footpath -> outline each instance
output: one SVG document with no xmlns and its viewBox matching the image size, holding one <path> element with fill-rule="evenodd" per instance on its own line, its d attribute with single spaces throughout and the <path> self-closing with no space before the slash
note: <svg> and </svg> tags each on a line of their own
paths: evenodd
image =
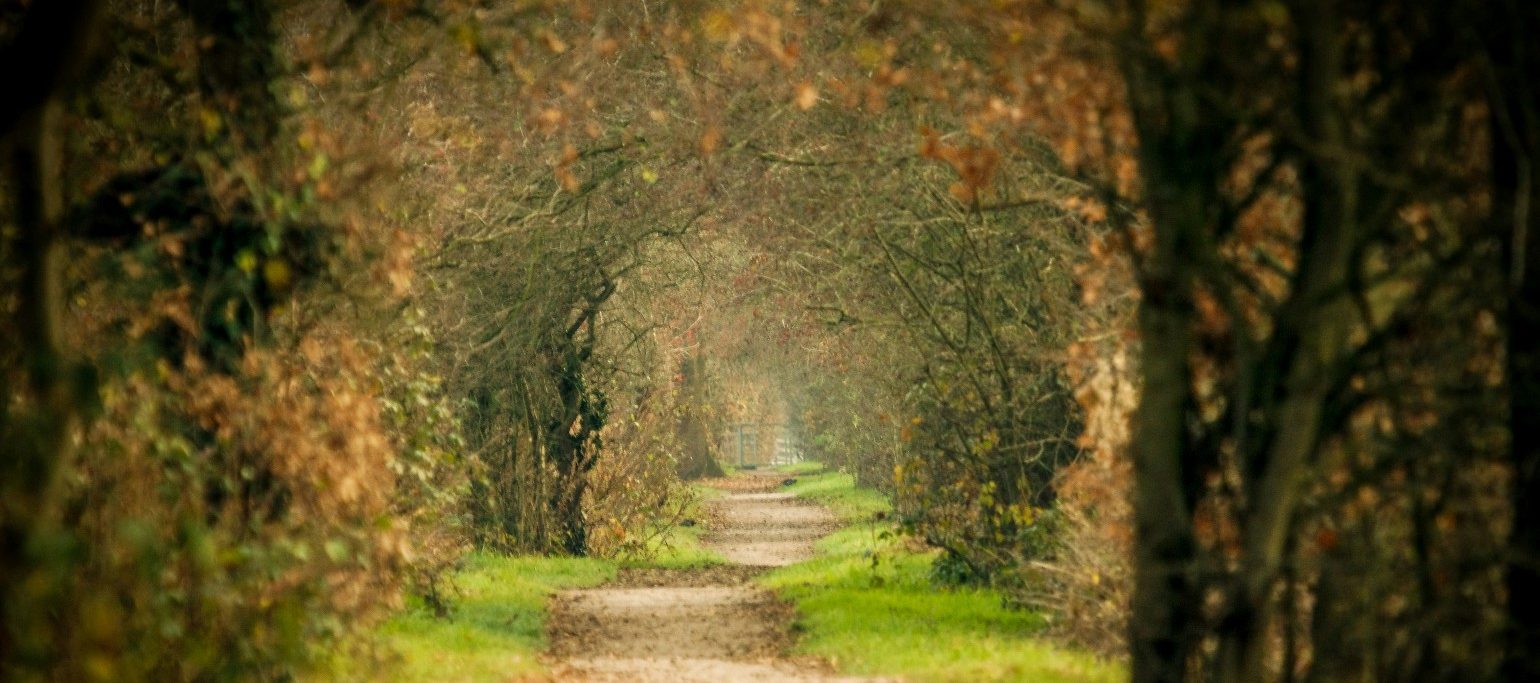
<svg viewBox="0 0 1540 683">
<path fill-rule="evenodd" d="M 858 680 L 836 676 L 819 660 L 790 658 L 792 610 L 752 580 L 762 572 L 811 558 L 815 542 L 839 526 L 830 511 L 777 490 L 784 475 L 745 473 L 707 483 L 724 494 L 706 503 L 710 523 L 702 545 L 727 560 L 726 565 L 694 569 L 622 569 L 616 580 L 597 588 L 559 592 L 551 608 L 549 633 L 556 680 L 579 682 L 692 682 L 711 683 L 777 681 L 807 683 Z"/>
</svg>

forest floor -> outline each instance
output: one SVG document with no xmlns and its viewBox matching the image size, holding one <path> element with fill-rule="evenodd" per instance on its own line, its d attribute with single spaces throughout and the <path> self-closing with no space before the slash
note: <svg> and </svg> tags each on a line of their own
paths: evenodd
<svg viewBox="0 0 1540 683">
<path fill-rule="evenodd" d="M 548 624 L 554 677 L 562 681 L 686 681 L 719 682 L 851 680 L 836 677 L 823 659 L 790 656 L 794 611 L 754 580 L 772 568 L 787 566 L 814 557 L 814 543 L 840 527 L 839 520 L 824 507 L 799 500 L 792 493 L 777 491 L 786 475 L 773 473 L 741 473 L 735 476 L 702 483 L 723 493 L 705 504 L 708 531 L 701 539 L 703 547 L 727 561 L 725 565 L 682 569 L 650 568 L 621 569 L 615 580 L 597 588 L 563 591 L 553 601 Z"/>
</svg>

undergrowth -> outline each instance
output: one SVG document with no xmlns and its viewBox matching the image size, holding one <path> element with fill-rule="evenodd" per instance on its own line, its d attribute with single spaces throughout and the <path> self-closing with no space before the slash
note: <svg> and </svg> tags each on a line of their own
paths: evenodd
<svg viewBox="0 0 1540 683">
<path fill-rule="evenodd" d="M 683 512 L 681 520 L 689 525 L 675 524 L 663 530 L 649 539 L 642 551 L 621 556 L 620 563 L 621 567 L 680 569 L 697 568 L 718 565 L 725 561 L 716 553 L 708 550 L 702 545 L 701 538 L 706 531 L 701 506 L 704 502 L 721 496 L 720 490 L 692 484 L 694 495 Z"/>
</svg>

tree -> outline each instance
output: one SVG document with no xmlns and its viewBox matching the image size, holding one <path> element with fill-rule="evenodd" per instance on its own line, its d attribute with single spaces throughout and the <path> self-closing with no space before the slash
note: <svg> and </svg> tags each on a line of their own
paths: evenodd
<svg viewBox="0 0 1540 683">
<path fill-rule="evenodd" d="M 1526 75 L 1540 68 L 1540 57 L 1521 37 L 1540 28 L 1540 12 L 1519 3 L 1498 3 L 1489 9 L 1489 22 L 1479 28 L 1485 38 L 1492 152 L 1492 214 L 1496 233 L 1502 236 L 1506 247 L 1502 258 L 1508 274 L 1507 383 L 1511 395 L 1508 421 L 1511 444 L 1512 535 L 1506 584 L 1509 634 L 1502 674 L 1509 682 L 1540 678 L 1540 619 L 1530 608 L 1540 584 L 1540 473 L 1540 444 L 1530 424 L 1540 408 L 1540 276 L 1540 242 L 1536 208 L 1540 193 L 1533 174 L 1534 165 L 1540 157 L 1540 99 Z"/>
<path fill-rule="evenodd" d="M 374 270 L 349 271 L 379 244 L 346 228 L 353 208 L 329 193 L 358 167 L 298 122 L 320 118 L 294 73 L 295 53 L 280 27 L 302 25 L 324 2 L 277 7 L 262 1 L 147 3 L 126 0 L 100 3 L 12 3 L 3 14 L 4 65 L 17 87 L 2 112 L 7 164 L 0 240 L 0 336 L 5 350 L 0 357 L 0 438 L 3 442 L 0 674 L 9 677 L 125 680 L 288 676 L 351 623 L 394 601 L 412 562 L 403 532 L 427 515 L 428 501 L 402 503 L 395 467 L 428 481 L 442 475 L 449 422 L 440 411 L 387 411 L 385 394 L 410 395 L 425 386 L 401 347 L 373 355 Z M 330 27 L 367 32 L 377 24 L 346 12 Z"/>
<path fill-rule="evenodd" d="M 5 461 L 0 467 L 0 578 L 0 666 L 16 657 L 18 647 L 13 629 L 25 604 L 19 588 L 41 568 L 33 546 L 44 530 L 46 508 L 52 503 L 62 462 L 69 456 L 69 438 L 85 399 L 81 384 L 90 382 L 67 350 L 62 322 L 64 286 L 62 280 L 65 207 L 60 168 L 61 142 L 58 120 L 62 100 L 87 83 L 101 6 L 94 2 L 60 2 L 27 14 L 0 53 L 0 64 L 31 64 L 29 69 L 12 72 L 7 106 L 0 110 L 0 151 L 6 155 L 7 182 L 17 236 L 7 252 L 7 278 L 16 284 L 16 302 L 9 327 L 17 331 L 16 358 L 4 359 L 20 369 L 22 400 L 0 396 L 0 439 L 7 443 Z"/>
<path fill-rule="evenodd" d="M 1031 3 L 869 8 L 915 83 L 960 109 L 974 131 L 1025 129 L 1055 152 L 1086 188 L 1078 204 L 1089 220 L 1109 224 L 1134 268 L 1138 288 L 1139 402 L 1131 441 L 1136 534 L 1131 639 L 1135 680 L 1391 677 L 1467 679 L 1489 675 L 1502 593 L 1493 579 L 1507 503 L 1478 493 L 1503 477 L 1505 429 L 1492 419 L 1501 396 L 1499 329 L 1493 309 L 1497 247 L 1482 204 L 1486 150 L 1474 7 L 1395 3 Z M 954 28 L 943 48 L 906 53 L 922 25 Z M 1470 624 L 1458 634 L 1440 633 L 1437 622 Z M 978 57 L 958 48 L 971 39 L 985 44 Z"/>
<path fill-rule="evenodd" d="M 1133 639 L 1136 680 L 1182 680 L 1210 629 L 1220 642 L 1214 666 L 1223 680 L 1261 680 L 1267 673 L 1279 583 L 1286 576 L 1311 480 L 1330 471 L 1331 437 L 1346 428 L 1352 406 L 1371 397 L 1353 394 L 1352 378 L 1391 335 L 1422 314 L 1417 297 L 1397 297 L 1376 278 L 1426 295 L 1460 270 L 1460 261 L 1490 257 L 1462 206 L 1468 159 L 1478 157 L 1472 129 L 1460 115 L 1473 96 L 1457 76 L 1469 53 L 1428 33 L 1459 20 L 1455 10 L 1381 4 L 1362 16 L 1332 3 L 1299 2 L 1277 6 L 1223 7 L 1196 2 L 1172 16 L 1138 2 L 1122 6 L 1117 50 L 1138 132 L 1152 238 L 1140 275 L 1143 391 L 1134 443 L 1137 544 Z M 1260 198 L 1279 191 L 1295 196 L 1298 223 L 1288 226 L 1287 285 L 1281 291 L 1232 262 L 1228 239 L 1245 233 L 1243 222 Z M 1215 560 L 1208 560 L 1193 526 L 1215 479 L 1237 479 L 1234 546 L 1206 551 L 1239 555 L 1232 584 L 1218 586 L 1225 604 L 1217 616 L 1206 616 Z M 1445 242 L 1387 263 L 1373 256 L 1396 251 L 1416 227 L 1405 212 L 1417 202 L 1446 206 Z M 1193 364 L 1216 312 L 1234 329 L 1215 341 L 1235 344 L 1217 367 Z M 1260 152 L 1265 170 L 1238 194 L 1228 182 Z M 1257 310 L 1245 302 L 1253 291 L 1277 292 L 1273 305 Z M 1245 59 L 1242 44 L 1277 46 Z M 1223 395 L 1219 420 L 1202 414 Z M 1353 80 L 1368 69 L 1380 87 Z M 1217 380 L 1226 387 L 1210 394 L 1203 386 Z M 1174 51 L 1161 53 L 1162 40 L 1176 41 Z"/>
</svg>

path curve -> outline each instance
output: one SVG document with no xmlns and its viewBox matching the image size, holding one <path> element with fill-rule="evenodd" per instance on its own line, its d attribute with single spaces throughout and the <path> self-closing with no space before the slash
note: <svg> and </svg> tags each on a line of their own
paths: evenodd
<svg viewBox="0 0 1540 683">
<path fill-rule="evenodd" d="M 834 676 L 821 661 L 788 657 L 792 610 L 751 580 L 765 570 L 810 558 L 816 541 L 837 527 L 837 520 L 824 508 L 799 501 L 789 494 L 777 491 L 782 475 L 744 474 L 705 483 L 725 491 L 723 496 L 706 504 L 711 519 L 702 543 L 728 560 L 728 566 L 691 570 L 623 570 L 615 582 L 599 588 L 561 592 L 553 602 L 550 621 L 551 654 L 558 662 L 553 671 L 555 680 L 577 682 L 652 682 L 749 683 L 776 681 L 815 683 L 856 680 Z"/>
</svg>

